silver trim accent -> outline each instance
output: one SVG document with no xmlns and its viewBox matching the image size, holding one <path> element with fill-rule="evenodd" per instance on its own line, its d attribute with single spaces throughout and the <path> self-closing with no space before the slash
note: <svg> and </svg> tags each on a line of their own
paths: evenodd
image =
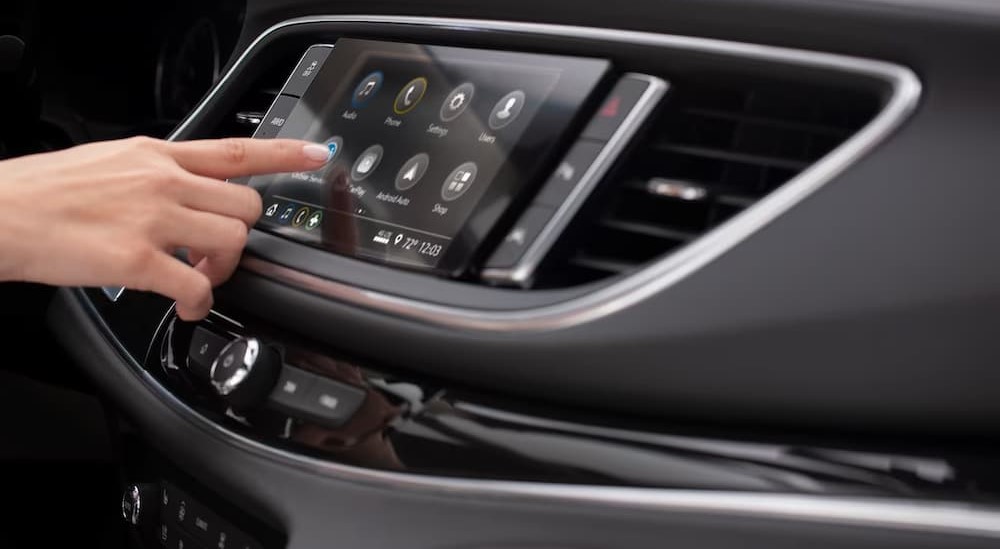
<svg viewBox="0 0 1000 549">
<path fill-rule="evenodd" d="M 225 428 L 203 416 L 176 397 L 130 356 L 85 295 L 77 294 L 85 309 L 106 334 L 110 334 L 109 340 L 137 377 L 173 412 L 207 434 L 236 449 L 307 472 L 391 490 L 416 490 L 424 493 L 463 498 L 478 497 L 533 503 L 593 505 L 652 512 L 698 514 L 831 525 L 878 528 L 904 531 L 971 536 L 1000 540 L 1000 507 L 937 501 L 909 501 L 893 499 L 744 492 L 708 491 L 556 484 L 533 482 L 451 478 L 367 469 L 322 460 L 272 447 Z"/>
<path fill-rule="evenodd" d="M 241 264 L 246 270 L 353 305 L 423 322 L 457 329 L 502 332 L 542 331 L 560 329 L 588 322 L 626 309 L 671 286 L 718 257 L 817 190 L 871 150 L 902 123 L 915 108 L 921 95 L 921 83 L 910 69 L 893 63 L 833 54 L 711 39 L 612 29 L 501 21 L 400 16 L 342 15 L 293 19 L 276 24 L 257 37 L 222 78 L 172 134 L 171 139 L 183 132 L 212 102 L 220 89 L 266 37 L 288 27 L 313 23 L 379 23 L 443 28 L 456 33 L 477 31 L 526 33 L 612 42 L 623 42 L 795 65 L 877 78 L 887 83 L 893 90 L 881 112 L 863 128 L 836 149 L 778 189 L 728 221 L 679 250 L 644 268 L 587 294 L 558 303 L 527 309 L 504 311 L 455 307 L 382 293 L 300 272 L 257 258 L 245 257 Z"/>
<path fill-rule="evenodd" d="M 532 279 L 538 266 L 595 187 L 618 158 L 626 146 L 659 103 L 670 86 L 667 82 L 654 76 L 627 72 L 620 80 L 631 79 L 645 81 L 648 85 L 622 122 L 601 149 L 598 155 L 588 167 L 566 199 L 555 212 L 534 241 L 528 247 L 516 265 L 510 268 L 486 268 L 482 275 L 483 279 L 504 284 L 526 285 Z"/>
<path fill-rule="evenodd" d="M 133 484 L 127 488 L 122 497 L 122 515 L 124 520 L 130 525 L 135 526 L 139 523 L 141 511 L 141 495 L 139 486 Z M 131 510 L 128 509 L 131 504 Z"/>
<path fill-rule="evenodd" d="M 124 294 L 125 288 L 124 286 L 108 286 L 106 287 L 101 287 L 102 292 L 112 303 L 117 302 L 119 298 Z"/>
<path fill-rule="evenodd" d="M 260 352 L 261 343 L 255 338 L 245 338 L 241 337 L 230 342 L 220 350 L 219 354 L 213 362 L 210 371 L 211 383 L 219 395 L 224 396 L 232 394 L 252 372 Z M 219 362 L 230 351 L 233 346 L 239 344 L 245 344 L 246 348 L 238 368 L 230 376 L 223 380 L 216 379 L 216 373 Z"/>
</svg>

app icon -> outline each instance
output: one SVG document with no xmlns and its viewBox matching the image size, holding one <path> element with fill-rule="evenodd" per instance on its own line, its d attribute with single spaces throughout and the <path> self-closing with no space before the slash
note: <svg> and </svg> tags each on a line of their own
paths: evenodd
<svg viewBox="0 0 1000 549">
<path fill-rule="evenodd" d="M 352 178 L 357 181 L 361 181 L 370 175 L 378 166 L 382 158 L 384 150 L 381 145 L 376 144 L 369 147 L 358 157 L 353 166 L 352 171 Z"/>
<path fill-rule="evenodd" d="M 455 200 L 464 194 L 474 182 L 478 171 L 477 165 L 473 162 L 466 162 L 453 170 L 446 179 L 442 187 L 441 195 L 444 200 L 449 201 Z"/>
<path fill-rule="evenodd" d="M 292 220 L 292 226 L 298 227 L 302 225 L 310 214 L 310 209 L 307 207 L 301 207 L 296 213 Z"/>
<path fill-rule="evenodd" d="M 287 206 L 278 219 L 283 224 L 288 223 L 292 216 L 295 210 L 293 206 Z"/>
<path fill-rule="evenodd" d="M 335 160 L 341 151 L 343 147 L 343 141 L 342 137 L 338 136 L 334 136 L 327 140 L 325 143 L 329 151 L 328 163 Z"/>
<path fill-rule="evenodd" d="M 471 102 L 475 91 L 474 85 L 470 83 L 463 83 L 451 91 L 445 99 L 441 107 L 440 114 L 442 121 L 449 122 L 453 120 L 463 113 Z"/>
<path fill-rule="evenodd" d="M 381 71 L 374 71 L 366 76 L 358 85 L 355 89 L 353 94 L 351 103 L 354 108 L 359 109 L 365 106 L 372 97 L 377 93 L 381 86 L 383 81 L 383 75 Z"/>
<path fill-rule="evenodd" d="M 321 223 L 323 215 L 321 211 L 314 211 L 308 218 L 304 225 L 307 230 L 313 230 L 317 228 Z"/>
<path fill-rule="evenodd" d="M 417 77 L 412 80 L 403 87 L 397 95 L 394 104 L 394 109 L 395 113 L 400 115 L 405 114 L 411 110 L 418 104 L 425 94 L 427 86 L 427 80 L 423 77 Z"/>
<path fill-rule="evenodd" d="M 266 209 L 265 213 L 265 217 L 272 217 L 276 214 L 279 207 L 279 203 L 273 203 Z"/>
<path fill-rule="evenodd" d="M 429 165 L 429 156 L 424 153 L 419 153 L 406 161 L 400 169 L 395 180 L 395 185 L 398 190 L 403 191 L 410 189 L 419 182 L 426 172 Z"/>
<path fill-rule="evenodd" d="M 498 101 L 491 112 L 489 120 L 489 126 L 494 130 L 498 130 L 506 126 L 515 120 L 520 113 L 525 102 L 525 95 L 523 91 L 519 90 L 515 90 L 506 95 Z"/>
</svg>

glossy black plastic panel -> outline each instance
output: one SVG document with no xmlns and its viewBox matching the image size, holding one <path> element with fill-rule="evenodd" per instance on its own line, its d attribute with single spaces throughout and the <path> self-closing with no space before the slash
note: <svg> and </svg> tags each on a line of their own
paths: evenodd
<svg viewBox="0 0 1000 549">
<path fill-rule="evenodd" d="M 612 418 L 492 396 L 428 378 L 363 364 L 255 319 L 224 312 L 196 324 L 182 322 L 168 312 L 146 355 L 145 368 L 191 407 L 220 424 L 278 448 L 366 468 L 458 477 L 686 489 L 893 497 L 928 499 L 954 498 L 987 502 L 1000 499 L 1000 477 L 991 471 L 1000 467 L 1000 456 L 987 452 L 967 454 L 950 448 L 938 452 L 876 443 L 840 447 L 778 434 L 760 434 L 758 439 L 743 439 L 721 432 L 712 434 L 669 427 L 625 417 Z M 192 335 L 207 329 L 225 340 L 250 335 L 279 350 L 286 367 L 362 390 L 362 404 L 347 420 L 332 424 L 293 406 L 261 406 L 248 411 L 235 410 L 213 390 L 190 355 Z M 287 379 L 301 384 L 301 373 Z"/>
<path fill-rule="evenodd" d="M 942 459 L 926 452 L 878 452 L 796 444 L 797 452 L 780 443 L 750 443 L 720 436 L 668 435 L 663 427 L 609 425 L 585 416 L 553 418 L 543 411 L 461 392 L 425 400 L 434 412 L 411 414 L 427 421 L 406 424 L 386 442 L 374 436 L 368 448 L 338 441 L 336 434 L 300 424 L 295 432 L 312 435 L 282 442 L 258 425 L 233 416 L 217 417 L 210 401 L 198 401 L 170 380 L 171 395 L 124 350 L 122 343 L 102 330 L 123 320 L 111 314 L 107 324 L 83 295 L 67 289 L 54 302 L 49 318 L 71 352 L 100 384 L 117 388 L 110 394 L 139 432 L 197 483 L 288 534 L 288 547 L 298 549 L 325 543 L 332 536 L 354 548 L 379 547 L 400 543 L 420 548 L 497 546 L 619 547 L 624 539 L 633 547 L 661 547 L 663 538 L 701 547 L 745 547 L 748 542 L 774 547 L 796 547 L 805 542 L 816 547 L 992 547 L 989 507 L 960 507 L 951 502 L 963 492 L 968 501 L 991 501 L 990 492 L 977 489 L 985 475 L 970 479 L 976 461 L 992 472 L 989 459 L 968 461 L 954 454 Z M 625 500 L 606 490 L 621 482 L 650 482 L 649 468 L 614 474 L 602 484 L 592 479 L 609 471 L 603 448 L 633 467 L 638 456 L 653 456 L 660 482 L 667 485 L 718 482 L 717 489 L 634 491 Z M 431 469 L 414 458 L 420 456 L 456 475 L 482 476 L 491 460 L 500 477 L 529 478 L 529 462 L 564 473 L 566 464 L 585 465 L 579 478 L 588 479 L 589 485 L 565 484 L 549 469 L 540 474 L 557 482 L 544 484 L 417 475 L 411 473 Z M 331 371 L 361 372 L 370 386 L 392 379 L 339 360 L 336 368 L 326 354 L 314 359 Z M 434 452 L 433 447 L 457 450 L 444 437 L 470 447 L 461 454 L 477 470 L 464 472 Z M 381 394 L 400 404 L 420 401 L 405 383 Z M 412 463 L 402 471 L 384 450 L 391 447 Z M 389 516 L 405 517 L 406 529 L 379 528 Z M 413 449 L 405 440 L 431 442 L 431 451 Z M 315 458 L 288 459 L 291 454 L 306 451 Z M 422 380 L 430 396 L 441 386 Z M 740 491 L 753 496 L 736 508 Z M 287 348 L 298 348 L 298 341 L 282 340 Z M 866 495 L 844 500 L 845 494 Z M 274 449 L 267 451 L 255 439 Z"/>
</svg>

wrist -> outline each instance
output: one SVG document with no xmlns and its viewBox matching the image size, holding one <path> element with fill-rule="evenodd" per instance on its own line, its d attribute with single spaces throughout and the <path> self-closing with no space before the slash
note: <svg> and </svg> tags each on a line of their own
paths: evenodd
<svg viewBox="0 0 1000 549">
<path fill-rule="evenodd" d="M 0 281 L 27 281 L 28 266 L 30 255 L 31 242 L 36 241 L 29 232 L 30 215 L 25 215 L 25 210 L 19 207 L 16 200 L 8 200 L 8 194 L 3 187 L 10 184 L 0 184 L 0 204 L 4 204 L 4 211 L 0 213 Z"/>
</svg>

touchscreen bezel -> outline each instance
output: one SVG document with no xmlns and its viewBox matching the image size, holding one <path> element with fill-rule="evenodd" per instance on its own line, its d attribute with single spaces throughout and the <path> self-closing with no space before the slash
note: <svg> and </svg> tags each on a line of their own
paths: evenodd
<svg viewBox="0 0 1000 549">
<path fill-rule="evenodd" d="M 375 48 L 375 54 L 381 46 L 388 55 L 394 46 L 419 47 L 461 56 L 471 62 L 507 62 L 512 64 L 558 69 L 559 74 L 543 106 L 536 112 L 477 202 L 452 238 L 447 248 L 434 267 L 395 260 L 387 255 L 383 258 L 361 255 L 336 246 L 332 242 L 311 243 L 265 227 L 257 228 L 286 237 L 294 242 L 368 262 L 451 277 L 458 277 L 468 272 L 495 242 L 495 236 L 504 230 L 506 219 L 517 214 L 518 206 L 525 201 L 532 188 L 538 186 L 545 174 L 544 169 L 554 162 L 554 153 L 569 142 L 568 134 L 578 128 L 584 115 L 592 109 L 599 93 L 607 86 L 611 63 L 604 59 L 450 46 L 389 40 L 376 40 L 345 35 L 332 45 L 335 53 L 337 44 L 345 40 Z"/>
</svg>

